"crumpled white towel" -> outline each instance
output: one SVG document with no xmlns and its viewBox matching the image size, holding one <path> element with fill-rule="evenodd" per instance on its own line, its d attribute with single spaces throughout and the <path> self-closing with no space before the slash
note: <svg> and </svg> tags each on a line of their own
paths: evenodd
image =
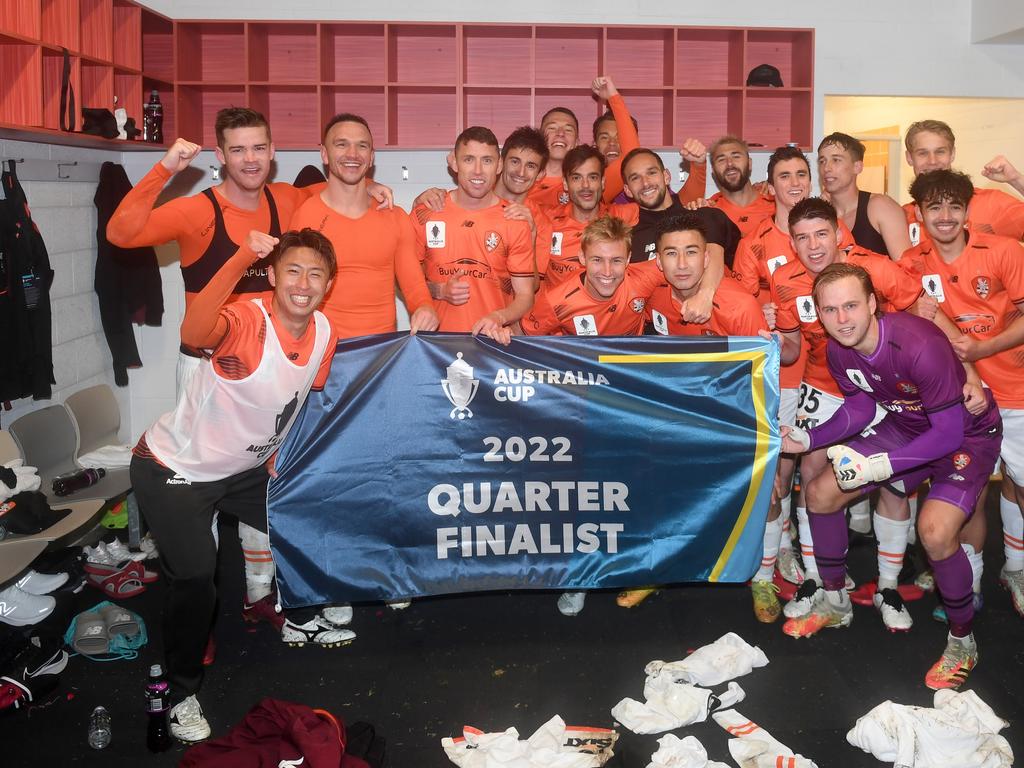
<svg viewBox="0 0 1024 768">
<path fill-rule="evenodd" d="M 595 755 L 578 752 L 564 746 L 566 724 L 557 714 L 535 731 L 527 741 L 520 740 L 518 731 L 512 727 L 501 733 L 485 733 L 469 726 L 464 727 L 462 738 L 444 737 L 441 742 L 447 756 L 453 763 L 462 768 L 596 768 L 600 765 Z"/>
<path fill-rule="evenodd" d="M 730 739 L 728 745 L 731 756 L 741 768 L 776 768 L 780 766 L 787 768 L 817 768 L 816 764 L 811 760 L 793 752 L 790 748 L 778 741 L 762 728 L 735 710 L 724 710 L 711 714 L 714 721 L 736 738 Z"/>
<path fill-rule="evenodd" d="M 673 734 L 667 734 L 658 739 L 659 748 L 652 756 L 647 768 L 729 768 L 727 764 L 708 759 L 706 751 L 701 742 L 695 736 L 690 736 L 680 739 Z"/>
<path fill-rule="evenodd" d="M 77 462 L 81 468 L 99 468 L 110 469 L 130 466 L 132 450 L 130 445 L 106 445 L 78 457 Z"/>
<path fill-rule="evenodd" d="M 15 488 L 10 488 L 4 482 L 0 481 L 0 502 L 6 501 L 21 492 L 38 490 L 41 486 L 41 480 L 38 475 L 38 469 L 33 466 L 24 466 L 23 460 L 19 458 L 5 462 L 3 466 L 12 470 L 15 475 Z"/>
<path fill-rule="evenodd" d="M 737 634 L 729 632 L 714 642 L 697 649 L 683 660 L 672 662 L 652 661 L 644 669 L 649 676 L 658 673 L 671 674 L 674 679 L 704 686 L 713 686 L 750 673 L 753 668 L 762 667 L 768 665 L 768 659 L 759 647 L 749 645 Z"/>
<path fill-rule="evenodd" d="M 735 682 L 730 682 L 727 691 L 714 701 L 712 691 L 673 678 L 671 673 L 663 668 L 656 673 L 647 677 L 644 688 L 645 704 L 629 697 L 622 699 L 611 711 L 612 716 L 621 724 L 635 733 L 642 734 L 659 733 L 706 720 L 712 708 L 724 708 L 734 706 L 745 698 L 744 690 Z"/>
<path fill-rule="evenodd" d="M 951 690 L 939 690 L 934 695 L 934 708 L 907 706 L 885 701 L 860 718 L 846 736 L 849 743 L 862 749 L 883 762 L 892 762 L 896 768 L 929 768 L 933 766 L 956 766 L 960 768 L 1005 768 L 1013 764 L 1013 753 L 1008 741 L 997 733 L 1009 724 L 997 716 L 989 706 L 972 690 L 959 693 Z"/>
</svg>

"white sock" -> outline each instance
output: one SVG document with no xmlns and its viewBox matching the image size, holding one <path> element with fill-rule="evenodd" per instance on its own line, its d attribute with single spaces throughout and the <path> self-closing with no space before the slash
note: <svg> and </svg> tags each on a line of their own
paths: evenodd
<svg viewBox="0 0 1024 768">
<path fill-rule="evenodd" d="M 783 525 L 783 519 L 781 515 L 775 520 L 766 522 L 763 540 L 763 553 L 760 567 L 752 579 L 755 581 L 772 581 L 777 560 Z"/>
<path fill-rule="evenodd" d="M 850 516 L 849 525 L 850 529 L 860 533 L 870 533 L 871 518 L 870 499 L 866 496 L 848 507 Z"/>
<path fill-rule="evenodd" d="M 907 532 L 911 526 L 910 520 L 900 521 L 888 519 L 875 512 L 873 518 L 874 530 L 878 545 L 877 559 L 878 565 L 878 589 L 897 588 L 899 574 L 903 566 L 904 557 L 907 545 Z"/>
<path fill-rule="evenodd" d="M 780 518 L 782 521 L 782 533 L 779 550 L 788 550 L 792 549 L 791 524 L 792 496 L 791 493 L 780 499 L 781 513 Z"/>
<path fill-rule="evenodd" d="M 850 600 L 846 588 L 838 590 L 825 590 L 825 594 L 828 601 L 833 607 L 846 609 L 850 607 Z"/>
<path fill-rule="evenodd" d="M 1005 567 L 1006 571 L 1017 571 L 1024 570 L 1024 520 L 1020 507 L 1016 502 L 1008 500 L 1000 494 L 1000 509 L 1003 531 L 1004 553 L 1006 562 Z"/>
<path fill-rule="evenodd" d="M 948 635 L 948 640 L 955 641 L 972 650 L 977 646 L 972 632 L 964 637 L 955 637 L 951 631 Z"/>
<path fill-rule="evenodd" d="M 797 510 L 799 538 L 800 542 L 802 558 L 807 579 L 813 579 L 820 584 L 821 580 L 818 571 L 814 557 L 813 539 L 811 533 L 809 518 L 806 508 L 798 506 Z"/>
<path fill-rule="evenodd" d="M 271 593 L 275 569 L 268 535 L 240 521 L 238 525 L 238 532 L 243 554 L 247 599 L 250 605 Z"/>
<path fill-rule="evenodd" d="M 961 547 L 966 553 L 971 565 L 973 580 L 972 589 L 977 594 L 981 592 L 981 581 L 984 567 L 983 560 L 983 553 L 977 552 L 971 544 L 965 543 L 961 543 Z"/>
</svg>

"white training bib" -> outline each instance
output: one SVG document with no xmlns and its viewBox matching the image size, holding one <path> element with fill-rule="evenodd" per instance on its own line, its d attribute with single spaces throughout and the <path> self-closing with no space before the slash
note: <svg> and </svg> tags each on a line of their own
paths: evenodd
<svg viewBox="0 0 1024 768">
<path fill-rule="evenodd" d="M 314 313 L 315 337 L 312 351 L 306 365 L 297 365 L 286 358 L 270 318 L 260 299 L 253 299 L 263 314 L 266 331 L 260 363 L 245 379 L 228 380 L 217 374 L 210 360 L 203 359 L 173 411 L 163 415 L 146 433 L 146 442 L 153 455 L 174 472 L 193 482 L 217 481 L 256 467 L 265 462 L 283 441 L 315 379 L 328 344 L 334 341 L 328 320 L 319 310 Z"/>
</svg>

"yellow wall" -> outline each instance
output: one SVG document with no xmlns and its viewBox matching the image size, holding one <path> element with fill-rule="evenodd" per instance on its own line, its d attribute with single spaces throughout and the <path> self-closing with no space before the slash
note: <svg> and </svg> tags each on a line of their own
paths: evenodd
<svg viewBox="0 0 1024 768">
<path fill-rule="evenodd" d="M 911 123 L 923 119 L 938 119 L 949 123 L 957 138 L 955 168 L 971 175 L 976 186 L 1001 188 L 1011 194 L 1016 194 L 1009 186 L 991 182 L 980 174 L 983 165 L 998 154 L 1005 154 L 1019 169 L 1024 170 L 1024 143 L 1021 139 L 1020 127 L 1024 122 L 1024 100 L 1011 99 L 870 97 L 824 96 L 824 135 L 834 131 L 859 134 L 898 124 L 901 138 Z M 913 178 L 912 170 L 903 160 L 899 168 L 900 203 L 908 201 L 907 189 Z"/>
</svg>

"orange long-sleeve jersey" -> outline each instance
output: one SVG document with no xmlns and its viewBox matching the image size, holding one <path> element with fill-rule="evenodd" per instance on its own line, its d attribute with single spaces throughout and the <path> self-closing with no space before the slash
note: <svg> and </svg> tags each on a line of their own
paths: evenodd
<svg viewBox="0 0 1024 768">
<path fill-rule="evenodd" d="M 185 270 L 199 260 L 210 246 L 215 234 L 215 212 L 209 199 L 203 193 L 173 199 L 158 207 L 156 203 L 166 183 L 173 175 L 158 161 L 154 166 L 124 198 L 107 225 L 107 237 L 114 244 L 126 248 L 155 245 L 178 241 L 181 268 Z M 223 197 L 215 187 L 213 192 L 222 211 L 227 234 L 234 243 L 240 246 L 246 242 L 250 231 L 269 232 L 271 220 L 270 206 L 265 196 L 261 196 L 259 206 L 254 210 L 239 208 Z M 323 184 L 300 189 L 285 183 L 271 183 L 268 187 L 276 205 L 281 231 L 289 229 L 294 212 L 311 194 L 321 191 Z M 234 293 L 229 299 L 250 298 L 260 293 Z M 197 292 L 185 290 L 186 307 Z M 233 254 L 217 254 L 224 263 Z"/>
<path fill-rule="evenodd" d="M 330 209 L 319 194 L 303 203 L 292 219 L 292 228 L 310 227 L 324 234 L 334 245 L 338 269 L 333 285 L 320 308 L 330 321 L 338 338 L 349 338 L 364 335 L 392 332 L 396 329 L 395 296 L 396 278 L 410 315 L 422 306 L 433 306 L 416 250 L 415 236 L 408 215 L 399 206 L 388 210 L 376 210 L 373 206 L 357 219 L 348 218 Z"/>
</svg>

